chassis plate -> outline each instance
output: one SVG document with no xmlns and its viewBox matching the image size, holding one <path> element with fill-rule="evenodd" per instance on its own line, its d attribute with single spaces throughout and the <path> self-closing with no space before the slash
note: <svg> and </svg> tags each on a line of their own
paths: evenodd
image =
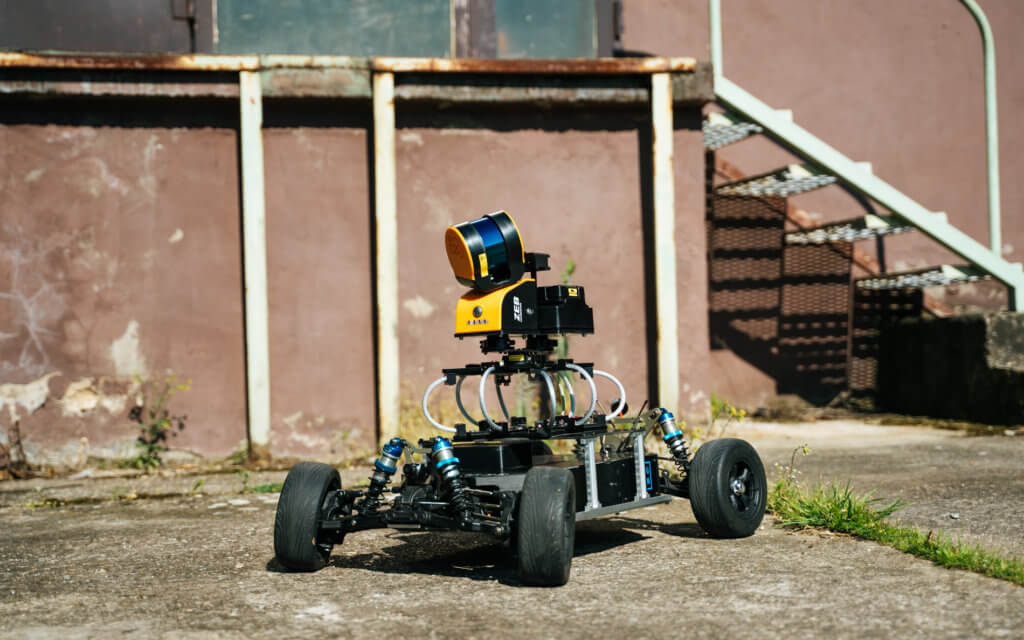
<svg viewBox="0 0 1024 640">
<path fill-rule="evenodd" d="M 592 509 L 576 512 L 576 522 L 601 516 L 654 505 L 671 502 L 672 497 L 668 495 L 659 495 L 639 500 L 631 501 L 614 505 L 604 506 Z"/>
</svg>

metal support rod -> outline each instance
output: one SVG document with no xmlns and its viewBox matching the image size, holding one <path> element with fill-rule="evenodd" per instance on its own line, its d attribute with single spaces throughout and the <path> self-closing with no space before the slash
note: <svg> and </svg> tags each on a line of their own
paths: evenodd
<svg viewBox="0 0 1024 640">
<path fill-rule="evenodd" d="M 589 437 L 584 444 L 584 470 L 586 490 L 586 495 L 585 510 L 597 509 L 601 507 L 598 494 L 596 462 L 595 440 Z"/>
<path fill-rule="evenodd" d="M 398 330 L 398 261 L 397 194 L 395 164 L 395 124 L 394 73 L 383 72 L 373 74 L 373 105 L 375 224 L 376 305 L 378 338 L 377 365 L 378 437 L 385 438 L 397 435 L 400 404 L 400 384 Z"/>
<path fill-rule="evenodd" d="M 988 191 L 990 245 L 993 254 L 1002 256 L 1001 228 L 1000 175 L 999 166 L 996 71 L 995 48 L 991 28 L 984 13 L 974 0 L 961 0 L 962 4 L 969 10 L 977 23 L 981 32 L 983 44 L 985 97 L 986 127 L 986 148 L 988 175 L 987 183 Z"/>
<path fill-rule="evenodd" d="M 241 71 L 239 75 L 240 97 L 240 132 L 244 285 L 248 428 L 250 445 L 263 446 L 269 444 L 270 428 L 270 389 L 265 205 L 261 78 L 259 72 Z"/>
<path fill-rule="evenodd" d="M 639 431 L 632 436 L 634 440 L 634 460 L 636 484 L 636 495 L 635 500 L 639 501 L 650 497 L 647 490 L 644 439 L 645 435 L 645 431 Z"/>
<path fill-rule="evenodd" d="M 677 312 L 674 181 L 673 160 L 673 108 L 670 73 L 656 73 L 651 76 L 651 94 L 653 153 L 653 174 L 655 291 L 657 318 L 657 405 L 678 408 L 678 384 L 679 378 Z"/>
</svg>

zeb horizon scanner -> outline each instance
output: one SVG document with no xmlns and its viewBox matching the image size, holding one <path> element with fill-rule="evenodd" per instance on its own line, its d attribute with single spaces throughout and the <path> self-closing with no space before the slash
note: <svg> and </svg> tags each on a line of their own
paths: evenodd
<svg viewBox="0 0 1024 640">
<path fill-rule="evenodd" d="M 525 252 L 522 238 L 512 217 L 506 211 L 497 211 L 477 219 L 449 226 L 445 234 L 445 246 L 449 262 L 457 281 L 471 289 L 459 299 L 456 309 L 456 336 L 507 337 L 513 335 L 540 338 L 550 335 L 571 333 L 588 334 L 594 331 L 592 308 L 586 305 L 584 287 L 572 285 L 537 286 L 537 272 L 550 270 L 547 254 Z M 484 350 L 502 351 L 500 340 L 497 348 Z"/>
</svg>

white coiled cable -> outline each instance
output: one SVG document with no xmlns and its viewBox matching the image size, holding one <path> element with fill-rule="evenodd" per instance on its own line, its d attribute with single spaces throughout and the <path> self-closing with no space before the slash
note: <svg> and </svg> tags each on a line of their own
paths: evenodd
<svg viewBox="0 0 1024 640">
<path fill-rule="evenodd" d="M 624 387 L 619 380 L 609 373 L 595 369 L 593 371 L 594 375 L 604 377 L 610 380 L 615 384 L 619 391 L 620 396 L 619 401 L 618 408 L 614 408 L 609 417 L 614 419 L 621 416 L 622 412 L 626 406 L 626 393 Z"/>
<path fill-rule="evenodd" d="M 495 430 L 499 430 L 502 428 L 492 420 L 487 411 L 485 398 L 486 380 L 496 367 L 492 366 L 483 372 L 481 379 L 479 390 L 479 397 L 480 407 L 486 422 Z M 556 398 L 553 383 L 549 374 L 542 369 L 536 370 L 541 374 L 545 381 L 548 391 L 550 402 L 550 406 L 554 412 L 556 405 Z"/>
<path fill-rule="evenodd" d="M 436 428 L 445 431 L 454 433 L 457 429 L 440 424 L 434 419 L 429 412 L 428 407 L 428 400 L 430 395 L 436 387 L 445 382 L 447 376 L 443 376 L 430 384 L 425 391 L 423 395 L 421 408 L 424 415 L 428 422 Z M 461 401 L 459 404 L 461 410 Z"/>
<path fill-rule="evenodd" d="M 587 382 L 589 386 L 591 395 L 591 399 L 589 407 L 586 413 L 575 422 L 577 426 L 585 423 L 593 413 L 595 409 L 597 401 L 597 395 L 596 386 L 592 377 L 584 368 L 571 362 L 564 365 L 569 369 L 580 373 Z"/>
</svg>

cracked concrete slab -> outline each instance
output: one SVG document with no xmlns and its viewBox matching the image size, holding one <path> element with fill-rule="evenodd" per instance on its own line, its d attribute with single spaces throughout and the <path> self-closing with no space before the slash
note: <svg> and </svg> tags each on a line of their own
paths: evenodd
<svg viewBox="0 0 1024 640">
<path fill-rule="evenodd" d="M 240 494 L 239 476 L 206 476 L 202 495 L 185 496 L 195 476 L 153 477 L 8 482 L 0 486 L 0 638 L 92 638 L 131 633 L 140 637 L 273 638 L 298 636 L 364 637 L 386 627 L 389 634 L 417 637 L 506 638 L 683 637 L 1017 637 L 1024 626 L 1024 588 L 974 574 L 945 569 L 879 545 L 842 536 L 785 531 L 766 523 L 751 539 L 714 541 L 701 533 L 685 500 L 579 523 L 571 580 L 564 588 L 544 589 L 521 586 L 510 551 L 486 537 L 382 530 L 352 534 L 336 549 L 327 568 L 314 574 L 282 573 L 272 558 L 272 529 L 276 495 Z M 813 453 L 798 462 L 805 478 L 849 479 L 857 489 L 877 489 L 879 498 L 902 497 L 913 504 L 899 517 L 916 526 L 934 527 L 991 545 L 1020 549 L 1019 513 L 1009 507 L 1024 498 L 1020 465 L 1024 438 L 969 438 L 938 430 L 833 424 L 819 423 L 800 427 L 753 425 L 738 433 L 756 443 L 770 470 L 774 461 L 788 461 L 792 446 L 809 440 Z M 39 495 L 110 495 L 114 483 L 140 492 L 179 494 L 162 500 L 109 501 L 30 510 L 21 505 Z M 248 486 L 283 479 L 283 471 L 252 474 Z M 348 487 L 368 474 L 365 468 L 343 470 L 343 481 Z M 959 521 L 944 515 L 956 509 Z"/>
</svg>

